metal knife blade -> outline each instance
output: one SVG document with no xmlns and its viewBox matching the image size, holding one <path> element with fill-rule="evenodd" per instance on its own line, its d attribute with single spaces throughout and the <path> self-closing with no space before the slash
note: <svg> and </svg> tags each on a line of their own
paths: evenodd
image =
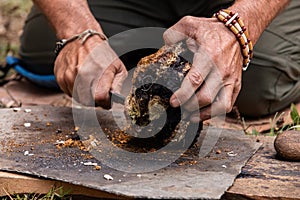
<svg viewBox="0 0 300 200">
<path fill-rule="evenodd" d="M 120 94 L 112 92 L 111 90 L 109 93 L 109 94 L 111 98 L 112 102 L 117 103 L 124 105 L 125 105 L 125 101 L 126 97 Z"/>
</svg>

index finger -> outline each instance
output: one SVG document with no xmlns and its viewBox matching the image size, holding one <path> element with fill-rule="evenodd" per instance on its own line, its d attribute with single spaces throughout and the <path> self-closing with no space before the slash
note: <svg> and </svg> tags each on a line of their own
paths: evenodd
<svg viewBox="0 0 300 200">
<path fill-rule="evenodd" d="M 210 72 L 212 68 L 211 66 L 212 64 L 211 60 L 204 54 L 199 52 L 198 52 L 194 54 L 193 65 L 189 72 L 187 74 L 182 83 L 180 88 L 174 93 L 170 99 L 170 103 L 173 107 L 177 107 L 183 104 L 189 100 L 195 93 L 197 90 L 203 83 L 207 76 Z"/>
<path fill-rule="evenodd" d="M 195 29 L 193 25 L 192 27 L 192 23 L 195 19 L 195 17 L 189 16 L 185 16 L 174 25 L 167 30 L 165 32 L 163 35 L 164 40 L 166 45 L 170 45 L 175 44 L 183 40 L 189 38 L 187 37 L 194 38 Z"/>
</svg>

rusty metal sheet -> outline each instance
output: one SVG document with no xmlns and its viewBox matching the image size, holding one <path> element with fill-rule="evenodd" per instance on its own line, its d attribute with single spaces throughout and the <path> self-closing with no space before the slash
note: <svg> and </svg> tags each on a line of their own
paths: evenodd
<svg viewBox="0 0 300 200">
<path fill-rule="evenodd" d="M 259 148 L 260 144 L 245 136 L 242 132 L 230 130 L 223 130 L 216 128 L 207 128 L 201 132 L 199 140 L 192 148 L 188 150 L 179 158 L 165 167 L 153 171 L 134 173 L 124 170 L 118 170 L 108 165 L 96 156 L 79 145 L 65 147 L 58 144 L 62 141 L 66 141 L 71 138 L 75 141 L 79 140 L 76 132 L 71 108 L 44 106 L 30 107 L 31 112 L 25 112 L 25 107 L 18 111 L 11 109 L 0 109 L 0 170 L 4 171 L 15 172 L 63 181 L 96 189 L 128 197 L 140 198 L 213 199 L 219 199 L 231 185 L 247 161 Z M 98 120 L 107 125 L 108 129 L 116 125 L 111 121 L 111 111 L 97 110 Z M 97 137 L 93 126 L 91 126 L 88 134 L 79 136 L 82 141 L 99 142 L 90 136 Z M 122 165 L 122 160 L 117 158 L 123 155 L 105 155 L 118 165 Z M 212 140 L 217 139 L 211 149 L 207 145 L 207 141 Z M 153 166 L 161 164 L 162 160 L 151 160 Z M 110 175 L 114 180 L 105 179 L 104 175 Z M 171 157 L 167 151 L 165 157 Z M 102 148 L 100 152 L 107 152 Z"/>
</svg>

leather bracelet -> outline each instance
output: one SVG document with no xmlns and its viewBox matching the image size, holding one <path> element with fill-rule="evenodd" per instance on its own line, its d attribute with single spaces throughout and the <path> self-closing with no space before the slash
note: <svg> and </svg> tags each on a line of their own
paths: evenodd
<svg viewBox="0 0 300 200">
<path fill-rule="evenodd" d="M 73 41 L 77 40 L 81 40 L 81 44 L 84 44 L 87 40 L 90 37 L 94 35 L 98 35 L 102 40 L 108 40 L 106 36 L 104 34 L 91 29 L 88 29 L 79 34 L 73 36 L 67 39 L 63 39 L 58 41 L 56 44 L 55 50 L 54 51 L 57 56 L 59 53 L 65 45 Z"/>
<path fill-rule="evenodd" d="M 246 71 L 253 57 L 253 46 L 252 42 L 249 38 L 249 34 L 248 31 L 240 17 L 239 18 L 238 14 L 228 10 L 223 9 L 213 15 L 220 21 L 223 22 L 228 29 L 235 34 L 236 37 L 241 47 L 241 51 L 243 56 L 243 70 Z"/>
</svg>

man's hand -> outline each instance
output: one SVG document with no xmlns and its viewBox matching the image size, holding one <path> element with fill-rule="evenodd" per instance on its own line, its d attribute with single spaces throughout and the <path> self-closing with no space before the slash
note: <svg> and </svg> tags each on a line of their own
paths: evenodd
<svg viewBox="0 0 300 200">
<path fill-rule="evenodd" d="M 87 41 L 82 45 L 79 40 L 68 43 L 60 52 L 55 62 L 55 72 L 56 78 L 62 90 L 66 93 L 73 97 L 82 104 L 91 106 L 94 105 L 101 106 L 108 109 L 110 106 L 109 90 L 119 91 L 121 85 L 127 74 L 125 67 L 118 57 L 106 41 L 102 41 L 99 37 L 95 35 L 87 39 Z M 59 39 L 70 38 L 77 34 L 81 33 L 86 30 L 91 29 L 101 33 L 103 32 L 100 25 L 93 16 L 89 8 L 87 1 L 79 0 L 34 0 L 34 2 L 45 15 L 50 23 L 53 27 Z"/>
<path fill-rule="evenodd" d="M 232 32 L 225 27 L 224 24 L 216 19 L 199 18 L 187 16 L 183 18 L 172 27 L 165 32 L 164 37 L 166 44 L 173 44 L 181 40 L 187 39 L 187 44 L 190 50 L 194 52 L 193 67 L 187 75 L 182 84 L 181 88 L 171 97 L 170 101 L 171 105 L 175 106 L 183 105 L 187 110 L 196 112 L 191 116 L 192 121 L 196 121 L 208 119 L 212 115 L 223 114 L 230 111 L 238 95 L 241 85 L 241 81 L 242 63 L 243 59 L 239 43 Z M 273 1 L 261 0 L 252 1 L 244 0 L 236 0 L 234 4 L 228 9 L 238 14 L 244 22 L 253 44 L 255 44 L 265 29 L 271 22 L 288 4 L 291 0 L 271 0 Z M 194 110 L 200 108 L 200 114 Z M 196 91 L 196 96 L 192 96 Z"/>
<path fill-rule="evenodd" d="M 110 47 L 107 41 L 103 41 L 97 36 L 92 36 L 82 45 L 78 39 L 78 41 L 74 41 L 66 45 L 60 52 L 56 60 L 54 70 L 57 81 L 63 91 L 67 94 L 74 97 L 79 102 L 85 105 L 90 106 L 94 105 L 103 107 L 104 108 L 110 108 L 111 104 L 109 94 L 109 90 L 117 91 L 121 91 L 121 86 L 127 75 L 126 67 Z"/>
<path fill-rule="evenodd" d="M 204 120 L 210 118 L 211 114 L 216 115 L 231 111 L 231 110 L 241 88 L 242 56 L 239 44 L 235 36 L 223 24 L 216 19 L 211 19 L 186 16 L 165 32 L 164 37 L 165 43 L 168 45 L 174 44 L 185 39 L 188 47 L 194 54 L 193 62 L 193 66 L 186 76 L 182 84 L 180 89 L 175 92 L 170 101 L 171 105 L 175 107 L 183 105 L 185 109 L 191 112 L 196 111 L 191 117 L 192 121 Z"/>
</svg>

